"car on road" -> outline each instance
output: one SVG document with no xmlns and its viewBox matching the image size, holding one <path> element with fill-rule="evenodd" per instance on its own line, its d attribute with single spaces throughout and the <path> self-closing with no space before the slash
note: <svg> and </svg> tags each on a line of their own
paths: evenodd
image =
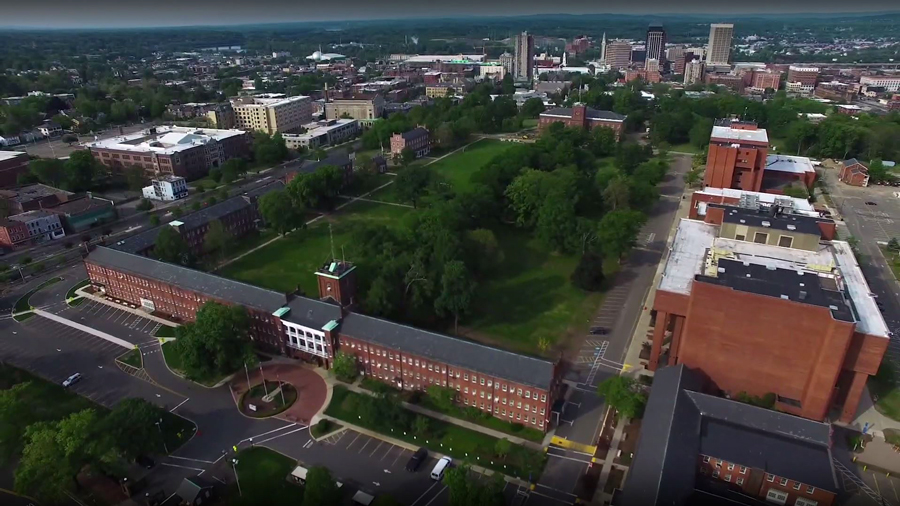
<svg viewBox="0 0 900 506">
<path fill-rule="evenodd" d="M 409 472 L 416 472 L 423 462 L 427 459 L 428 453 L 427 449 L 423 447 L 418 449 L 410 458 L 406 465 L 405 469 Z"/>
<path fill-rule="evenodd" d="M 877 204 L 876 202 L 872 201 L 865 201 L 865 205 L 872 206 L 876 206 Z"/>
<path fill-rule="evenodd" d="M 595 326 L 590 328 L 590 334 L 593 335 L 606 335 L 609 333 L 609 329 L 605 327 L 601 327 Z"/>
<path fill-rule="evenodd" d="M 62 387 L 69 387 L 80 381 L 83 377 L 81 373 L 74 373 L 62 382 Z"/>
<path fill-rule="evenodd" d="M 140 455 L 136 457 L 135 462 L 142 467 L 149 469 L 153 468 L 155 462 L 150 458 L 144 455 Z"/>
<path fill-rule="evenodd" d="M 449 467 L 453 460 L 450 457 L 444 456 L 437 463 L 433 469 L 430 476 L 434 480 L 441 481 L 447 468 Z"/>
</svg>

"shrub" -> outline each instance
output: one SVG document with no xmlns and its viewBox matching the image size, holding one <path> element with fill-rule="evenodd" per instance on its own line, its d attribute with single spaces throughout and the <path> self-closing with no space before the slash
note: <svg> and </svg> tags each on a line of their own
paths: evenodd
<svg viewBox="0 0 900 506">
<path fill-rule="evenodd" d="M 26 265 L 31 263 L 33 259 L 29 256 L 24 256 L 20 261 L 21 264 Z"/>
</svg>

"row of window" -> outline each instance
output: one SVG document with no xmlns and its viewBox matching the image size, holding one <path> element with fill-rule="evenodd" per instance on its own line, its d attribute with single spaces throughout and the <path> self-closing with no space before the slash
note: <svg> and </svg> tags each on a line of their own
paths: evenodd
<svg viewBox="0 0 900 506">
<path fill-rule="evenodd" d="M 779 477 L 778 481 L 781 486 L 787 486 L 789 481 L 787 478 Z M 793 481 L 793 490 L 801 490 L 803 484 L 799 482 Z M 775 483 L 776 476 L 771 474 L 766 474 L 766 481 Z M 811 494 L 815 492 L 815 487 L 811 486 L 806 486 L 806 493 Z"/>
</svg>

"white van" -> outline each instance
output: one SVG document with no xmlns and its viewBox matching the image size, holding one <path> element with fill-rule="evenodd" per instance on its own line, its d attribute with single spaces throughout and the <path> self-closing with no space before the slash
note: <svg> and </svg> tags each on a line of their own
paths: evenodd
<svg viewBox="0 0 900 506">
<path fill-rule="evenodd" d="M 442 479 L 444 474 L 446 470 L 450 465 L 452 461 L 451 457 L 444 456 L 437 462 L 431 473 L 431 479 L 440 481 Z"/>
</svg>

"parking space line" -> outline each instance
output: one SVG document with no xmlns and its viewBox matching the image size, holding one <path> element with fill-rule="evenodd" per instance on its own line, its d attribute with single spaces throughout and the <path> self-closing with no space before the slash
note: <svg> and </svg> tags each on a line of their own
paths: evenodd
<svg viewBox="0 0 900 506">
<path fill-rule="evenodd" d="M 360 449 L 357 453 L 361 453 L 372 440 L 374 440 L 374 438 L 369 437 L 365 444 Z"/>
<path fill-rule="evenodd" d="M 345 447 L 345 449 L 349 449 L 352 444 L 355 443 L 357 439 L 361 436 L 361 435 L 362 434 L 357 432 L 357 436 Z"/>
<path fill-rule="evenodd" d="M 380 461 L 381 461 L 388 455 L 389 455 L 394 448 L 400 448 L 395 445 L 391 444 L 389 448 L 387 450 L 382 456 L 379 460 Z"/>
<path fill-rule="evenodd" d="M 146 331 L 146 328 L 152 324 L 155 323 L 153 320 L 147 319 L 147 323 L 143 326 L 141 330 L 142 332 Z"/>
<path fill-rule="evenodd" d="M 391 465 L 391 467 L 395 466 L 400 457 L 404 455 L 406 453 L 407 449 L 400 447 L 401 451 L 400 452 L 394 460 Z"/>
<path fill-rule="evenodd" d="M 427 503 L 423 506 L 428 506 L 433 502 L 447 489 L 447 485 L 444 485 L 438 493 Z"/>
<path fill-rule="evenodd" d="M 436 486 L 440 484 L 440 482 L 436 481 L 412 503 L 411 506 L 414 506 L 424 497 Z"/>
<path fill-rule="evenodd" d="M 378 445 L 377 445 L 369 456 L 370 456 L 370 458 L 374 456 L 374 455 L 380 447 L 384 442 L 385 441 L 379 441 Z"/>
</svg>

